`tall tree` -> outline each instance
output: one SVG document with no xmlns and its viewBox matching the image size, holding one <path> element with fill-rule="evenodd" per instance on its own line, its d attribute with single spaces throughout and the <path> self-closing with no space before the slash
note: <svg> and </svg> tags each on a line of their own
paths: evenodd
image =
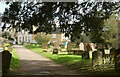
<svg viewBox="0 0 120 77">
<path fill-rule="evenodd" d="M 46 34 L 47 33 L 40 32 L 42 33 L 37 33 L 35 36 L 35 40 L 38 44 L 47 43 L 47 45 L 49 41 L 50 42 L 52 38 L 51 36 Z"/>
<path fill-rule="evenodd" d="M 8 3 L 10 6 L 10 7 L 6 9 L 1 20 L 6 24 L 2 27 L 4 30 L 6 27 L 5 25 L 7 24 L 11 24 L 10 25 L 9 27 L 13 27 L 17 29 L 17 31 L 22 30 L 20 29 L 30 30 L 31 33 L 43 32 L 50 33 L 55 30 L 56 30 L 56 23 L 58 23 L 62 33 L 63 31 L 67 37 L 70 33 L 72 41 L 74 41 L 73 37 L 74 38 L 81 38 L 81 33 L 85 33 L 88 37 L 89 36 L 93 43 L 94 42 L 100 43 L 104 41 L 101 37 L 102 34 L 101 33 L 103 29 L 104 25 L 104 20 L 108 18 L 115 10 L 119 8 L 119 2 L 77 2 L 65 3 L 61 2 L 51 3 L 44 2 L 46 3 L 42 3 L 36 2 L 38 3 L 28 2 L 12 2 Z M 38 28 L 34 32 L 32 31 L 33 25 L 38 26 Z M 52 22 L 55 20 L 55 23 Z"/>
<path fill-rule="evenodd" d="M 10 33 L 7 31 L 6 31 L 2 33 L 2 37 L 6 39 L 9 39 L 7 38 L 11 37 Z"/>
<path fill-rule="evenodd" d="M 115 46 L 117 42 L 117 33 L 118 25 L 117 16 L 116 18 L 115 14 L 114 14 L 110 16 L 111 17 L 103 22 L 105 22 L 104 25 L 105 23 L 104 31 L 102 33 L 102 37 L 105 41 L 106 45 L 111 45 L 109 46 L 115 47 Z"/>
</svg>

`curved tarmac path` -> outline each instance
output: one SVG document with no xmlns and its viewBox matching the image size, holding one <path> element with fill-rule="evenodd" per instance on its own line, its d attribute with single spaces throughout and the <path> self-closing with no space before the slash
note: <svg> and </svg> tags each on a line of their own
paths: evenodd
<svg viewBox="0 0 120 77">
<path fill-rule="evenodd" d="M 20 63 L 20 68 L 17 70 L 13 71 L 9 71 L 8 74 L 9 75 L 79 75 L 76 71 L 68 69 L 68 68 L 63 66 L 59 64 L 57 64 L 51 60 L 40 55 L 31 51 L 24 47 L 19 45 L 15 45 L 14 48 L 15 46 L 15 50 L 19 57 Z"/>
</svg>

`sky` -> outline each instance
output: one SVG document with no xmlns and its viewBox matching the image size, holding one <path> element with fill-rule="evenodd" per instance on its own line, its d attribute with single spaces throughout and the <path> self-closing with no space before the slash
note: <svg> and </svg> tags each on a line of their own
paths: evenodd
<svg viewBox="0 0 120 77">
<path fill-rule="evenodd" d="M 6 7 L 8 7 L 8 5 L 6 5 L 4 1 L 0 1 L 0 13 L 3 13 Z"/>
<path fill-rule="evenodd" d="M 0 13 L 3 13 L 4 12 L 6 7 L 9 7 L 4 3 L 6 2 L 0 1 Z M 1 26 L 0 29 L 1 31 Z M 1 22 L 1 19 L 0 21 Z M 1 23 L 1 24 L 2 24 L 3 23 Z"/>
</svg>

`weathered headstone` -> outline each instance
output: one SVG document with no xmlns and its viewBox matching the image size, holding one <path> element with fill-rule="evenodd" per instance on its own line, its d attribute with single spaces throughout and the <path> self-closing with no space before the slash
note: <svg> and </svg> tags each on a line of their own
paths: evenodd
<svg viewBox="0 0 120 77">
<path fill-rule="evenodd" d="M 102 59 L 104 61 L 102 61 L 104 65 L 106 62 L 106 57 L 105 59 L 106 55 L 105 57 L 105 52 L 103 48 L 99 48 L 98 50 L 97 48 L 97 51 L 102 52 Z"/>
<path fill-rule="evenodd" d="M 70 50 L 69 49 L 68 54 L 73 55 L 74 54 L 74 50 Z"/>
<path fill-rule="evenodd" d="M 115 60 L 115 53 L 116 49 L 115 48 L 111 48 L 113 49 L 110 49 L 110 56 L 111 54 L 110 59 L 110 63 L 114 63 L 115 62 L 114 58 Z"/>
<path fill-rule="evenodd" d="M 9 70 L 11 59 L 12 55 L 9 51 L 5 50 L 7 51 L 3 51 L 2 54 L 2 70 L 3 72 L 7 72 Z"/>
<path fill-rule="evenodd" d="M 94 51 L 92 54 L 92 64 L 93 66 L 100 65 L 103 63 L 102 56 L 102 52 L 98 51 Z"/>
<path fill-rule="evenodd" d="M 104 49 L 100 48 L 102 49 L 98 49 L 96 50 L 102 52 L 103 56 L 102 54 L 103 57 L 105 53 L 104 50 Z"/>
<path fill-rule="evenodd" d="M 83 51 L 84 51 L 84 45 L 82 41 L 79 45 L 79 49 Z"/>
<path fill-rule="evenodd" d="M 44 49 L 43 51 L 42 49 L 42 52 L 46 52 L 48 51 Z"/>
<path fill-rule="evenodd" d="M 82 54 L 82 59 L 89 59 L 89 51 L 84 51 Z"/>
<path fill-rule="evenodd" d="M 120 49 L 116 49 L 115 54 L 115 70 L 120 72 Z"/>
<path fill-rule="evenodd" d="M 47 48 L 47 44 L 46 43 L 42 43 L 42 48 L 45 49 Z"/>
<path fill-rule="evenodd" d="M 57 48 L 53 48 L 53 54 L 58 54 L 58 49 Z"/>
</svg>

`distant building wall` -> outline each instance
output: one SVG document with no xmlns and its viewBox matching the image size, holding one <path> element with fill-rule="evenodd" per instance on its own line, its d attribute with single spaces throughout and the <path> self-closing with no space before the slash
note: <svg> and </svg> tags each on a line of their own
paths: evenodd
<svg viewBox="0 0 120 77">
<path fill-rule="evenodd" d="M 59 45 L 63 42 L 61 41 L 62 35 L 63 34 L 50 34 L 52 37 L 51 43 L 53 43 L 54 47 L 59 47 Z"/>
<path fill-rule="evenodd" d="M 32 43 L 32 34 L 27 33 L 29 32 L 21 31 L 23 32 L 18 32 L 18 37 L 17 35 L 18 40 L 18 44 L 28 43 Z"/>
</svg>

